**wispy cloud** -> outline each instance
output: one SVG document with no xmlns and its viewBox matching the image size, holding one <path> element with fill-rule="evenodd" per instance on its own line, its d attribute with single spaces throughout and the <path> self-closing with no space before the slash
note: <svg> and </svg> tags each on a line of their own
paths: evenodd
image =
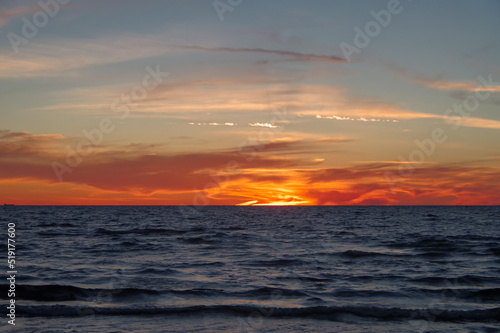
<svg viewBox="0 0 500 333">
<path fill-rule="evenodd" d="M 190 122 L 187 124 L 191 125 L 206 126 L 236 126 L 237 124 L 230 122 L 220 123 L 216 122 L 204 123 L 197 122 L 199 123 Z"/>
<path fill-rule="evenodd" d="M 68 40 L 46 41 L 42 43 L 29 43 L 20 54 L 15 55 L 7 52 L 0 52 L 0 78 L 17 78 L 50 77 L 65 75 L 75 75 L 74 70 L 91 66 L 115 63 L 156 56 L 167 52 L 168 50 L 163 43 L 136 35 L 125 35 L 121 36 L 107 36 L 89 40 Z"/>
<path fill-rule="evenodd" d="M 220 118 L 215 121 L 208 121 L 199 117 L 199 113 L 231 113 L 231 123 L 242 125 L 243 121 L 237 114 L 241 112 L 269 111 L 286 108 L 290 114 L 314 117 L 322 119 L 344 120 L 366 122 L 397 122 L 401 120 L 424 119 L 441 119 L 442 115 L 413 111 L 397 104 L 384 101 L 371 96 L 361 96 L 348 91 L 345 87 L 294 83 L 286 78 L 275 78 L 270 85 L 267 77 L 249 72 L 243 78 L 217 77 L 211 79 L 190 81 L 174 77 L 149 93 L 146 99 L 141 100 L 140 108 L 133 108 L 130 117 L 139 116 L 158 117 L 167 116 L 197 124 L 221 123 Z M 58 96 L 69 103 L 43 106 L 42 110 L 63 110 L 88 113 L 110 112 L 110 103 L 130 87 L 121 86 L 106 86 L 57 92 Z M 282 124 L 265 121 L 245 121 L 249 126 L 258 127 L 276 128 Z"/>
<path fill-rule="evenodd" d="M 25 15 L 33 13 L 40 10 L 40 7 L 37 5 L 29 5 L 31 6 L 26 6 L 9 9 L 4 10 L 0 11 L 0 28 L 6 25 L 11 19 L 19 17 Z"/>
<path fill-rule="evenodd" d="M 481 91 L 500 92 L 500 85 L 490 85 L 487 87 L 482 85 L 477 82 L 462 82 L 452 81 L 438 80 L 434 80 L 430 78 L 418 77 L 414 77 L 414 81 L 423 85 L 434 89 L 443 90 L 453 90 L 470 92 Z"/>
<path fill-rule="evenodd" d="M 400 77 L 407 81 L 416 83 L 433 89 L 440 90 L 455 91 L 470 92 L 481 91 L 500 92 L 500 85 L 493 82 L 486 87 L 476 80 L 477 81 L 452 81 L 443 79 L 444 75 L 443 74 L 439 74 L 432 76 L 414 72 L 408 68 L 403 67 L 391 61 L 379 61 L 378 64 L 383 66 Z"/>
<path fill-rule="evenodd" d="M 273 123 L 263 123 L 257 122 L 255 123 L 249 123 L 248 125 L 252 127 L 257 127 L 274 128 L 279 128 L 280 126 L 272 124 Z"/>
<path fill-rule="evenodd" d="M 272 50 L 259 48 L 239 48 L 219 47 L 209 48 L 211 47 L 175 45 L 178 47 L 187 50 L 191 50 L 213 52 L 219 52 L 242 53 L 261 53 L 285 56 L 291 57 L 298 60 L 307 61 L 316 61 L 333 63 L 346 62 L 348 61 L 341 57 L 321 55 L 307 53 L 303 53 L 291 51 L 276 50 Z"/>
<path fill-rule="evenodd" d="M 351 121 L 372 122 L 398 122 L 398 120 L 392 119 L 371 118 L 360 117 L 360 118 L 343 117 L 334 115 L 332 116 L 326 116 L 316 115 L 317 120 L 318 119 L 329 119 L 345 121 Z"/>
<path fill-rule="evenodd" d="M 461 121 L 461 126 L 468 127 L 478 128 L 493 129 L 500 129 L 500 121 L 496 120 L 487 119 L 479 118 L 468 117 L 466 118 L 462 118 Z M 455 121 L 451 121 L 451 123 L 455 123 Z"/>
</svg>

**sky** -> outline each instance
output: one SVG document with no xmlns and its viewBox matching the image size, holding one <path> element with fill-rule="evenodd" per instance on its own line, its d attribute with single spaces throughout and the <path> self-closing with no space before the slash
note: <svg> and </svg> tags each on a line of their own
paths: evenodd
<svg viewBox="0 0 500 333">
<path fill-rule="evenodd" d="M 500 205 L 500 19 L 500 2 L 493 0 L 390 1 L 332 0 L 141 0 L 44 0 L 40 1 L 2 0 L 0 6 L 0 204 L 71 205 Z"/>
</svg>

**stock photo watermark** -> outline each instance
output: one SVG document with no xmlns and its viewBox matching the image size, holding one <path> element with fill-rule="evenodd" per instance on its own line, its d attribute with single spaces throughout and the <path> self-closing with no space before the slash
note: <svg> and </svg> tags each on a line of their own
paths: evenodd
<svg viewBox="0 0 500 333">
<path fill-rule="evenodd" d="M 406 159 L 401 153 L 398 157 L 400 162 L 397 174 L 390 171 L 385 171 L 385 178 L 390 187 L 394 189 L 395 184 L 401 181 L 405 178 L 413 174 L 417 168 L 424 164 L 426 160 L 438 150 L 438 145 L 446 142 L 448 139 L 447 131 L 441 127 L 435 127 L 431 132 L 430 137 L 421 140 L 417 139 L 414 140 L 416 148 L 410 152 Z M 452 125 L 451 129 L 456 130 L 462 126 L 465 119 L 469 118 L 471 114 L 479 109 L 481 102 L 486 100 L 490 97 L 496 86 L 500 85 L 500 82 L 494 82 L 491 73 L 487 78 L 480 76 L 477 77 L 478 84 L 476 90 L 472 93 L 468 94 L 460 103 L 454 103 L 452 107 L 445 110 L 442 116 L 446 123 Z"/>
<path fill-rule="evenodd" d="M 17 272 L 16 265 L 16 224 L 12 222 L 7 224 L 7 260 L 8 268 L 7 272 L 8 292 L 7 294 L 9 302 L 7 308 L 8 324 L 15 326 L 16 316 L 16 298 L 15 294 L 16 290 L 16 276 Z"/>
<path fill-rule="evenodd" d="M 105 117 L 101 119 L 96 127 L 89 130 L 84 128 L 81 132 L 85 138 L 79 141 L 75 147 L 67 146 L 65 164 L 57 161 L 52 162 L 52 168 L 58 180 L 62 182 L 65 173 L 71 173 L 83 162 L 83 158 L 92 154 L 94 148 L 102 144 L 105 135 L 113 133 L 116 129 L 117 121 L 122 121 L 127 118 L 132 110 L 142 101 L 147 98 L 149 92 L 158 87 L 171 73 L 161 71 L 160 65 L 156 65 L 155 70 L 149 66 L 146 67 L 147 74 L 143 78 L 142 83 L 131 88 L 129 92 L 123 94 L 112 102 L 111 107 L 112 112 L 116 114 L 115 119 L 109 117 Z"/>
<path fill-rule="evenodd" d="M 41 0 L 37 3 L 40 9 L 32 15 L 31 19 L 25 16 L 20 19 L 23 23 L 19 34 L 10 31 L 7 36 L 15 53 L 19 53 L 19 47 L 23 44 L 28 44 L 30 40 L 36 37 L 41 29 L 45 27 L 49 23 L 50 19 L 55 17 L 60 11 L 61 6 L 68 4 L 72 0 Z"/>
<path fill-rule="evenodd" d="M 264 324 L 264 318 L 269 318 L 275 313 L 275 309 L 285 305 L 281 302 L 284 300 L 283 293 L 279 290 L 275 290 L 270 294 L 271 303 L 273 307 L 266 306 L 262 306 L 253 311 L 244 318 L 238 317 L 238 324 L 237 333 L 248 332 L 246 333 L 254 332 L 258 331 Z"/>
<path fill-rule="evenodd" d="M 235 8 L 242 4 L 244 0 L 214 0 L 212 3 L 220 21 L 223 22 L 224 20 L 224 14 L 229 11 L 229 12 L 233 12 Z"/>
<path fill-rule="evenodd" d="M 118 271 L 114 273 L 109 284 L 108 288 L 99 290 L 95 295 L 87 300 L 96 305 L 112 302 L 113 296 L 122 293 L 128 284 L 135 279 L 140 279 L 139 277 L 132 279 L 125 277 L 121 269 L 118 269 Z M 95 319 L 96 313 L 95 309 L 91 307 L 80 307 L 75 310 L 78 317 L 86 317 L 78 324 L 81 326 Z M 65 327 L 69 332 L 75 332 L 79 333 L 84 331 L 79 328 L 75 323 L 69 324 Z"/>
<path fill-rule="evenodd" d="M 349 62 L 351 62 L 351 57 L 355 54 L 359 54 L 364 49 L 369 46 L 372 40 L 378 36 L 379 36 L 383 29 L 387 27 L 391 22 L 394 16 L 400 14 L 403 10 L 403 6 L 399 0 L 390 0 L 387 4 L 387 8 L 379 11 L 371 10 L 370 15 L 374 18 L 366 23 L 363 30 L 357 26 L 353 28 L 355 33 L 352 44 L 345 42 L 340 43 L 340 47 L 344 57 Z"/>
<path fill-rule="evenodd" d="M 253 332 L 259 332 L 265 324 L 264 319 L 272 317 L 281 308 L 286 307 L 286 301 L 285 296 L 280 289 L 271 291 L 270 296 L 272 308 L 268 305 L 261 305 L 254 311 L 245 318 L 238 318 L 238 326 L 237 333 L 244 332 L 250 333 Z M 310 279 L 309 279 L 299 272 L 303 271 L 303 267 L 300 265 L 293 265 L 288 269 L 289 273 L 286 276 L 288 280 L 286 289 L 290 290 L 302 290 L 310 283 Z M 332 249 L 329 243 L 330 239 L 328 237 L 328 241 L 323 241 L 316 244 L 318 246 L 318 250 L 311 254 L 310 258 L 307 260 L 307 264 L 318 266 L 324 265 L 324 258 L 322 254 L 327 253 L 331 253 Z"/>
<path fill-rule="evenodd" d="M 465 285 L 476 288 L 478 287 L 466 275 L 465 277 L 443 278 L 443 283 L 446 288 L 441 289 L 439 294 L 440 295 L 431 300 L 425 308 L 420 309 L 413 311 L 408 319 L 408 322 L 416 332 L 423 333 L 431 329 L 432 323 L 437 321 L 449 311 L 453 311 L 453 307 L 449 304 L 458 301 L 463 297 L 459 288 Z M 457 256 L 451 252 L 447 254 L 452 257 L 449 259 L 453 259 Z"/>
</svg>

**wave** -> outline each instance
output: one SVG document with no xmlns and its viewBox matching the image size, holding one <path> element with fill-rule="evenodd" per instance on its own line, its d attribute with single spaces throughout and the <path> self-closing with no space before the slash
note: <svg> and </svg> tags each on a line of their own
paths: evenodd
<svg viewBox="0 0 500 333">
<path fill-rule="evenodd" d="M 115 235 L 130 234 L 149 235 L 153 234 L 172 235 L 177 235 L 184 234 L 190 231 L 190 230 L 167 229 L 163 228 L 143 228 L 145 229 L 136 228 L 125 230 L 113 230 L 102 228 L 98 228 L 95 232 L 96 235 Z"/>
<path fill-rule="evenodd" d="M 276 277 L 276 279 L 281 280 L 304 281 L 302 282 L 315 282 L 320 283 L 333 281 L 332 280 L 331 278 L 320 278 L 305 276 L 278 276 L 280 277 Z"/>
<path fill-rule="evenodd" d="M 136 272 L 138 274 L 152 274 L 165 276 L 166 275 L 173 275 L 181 273 L 177 270 L 168 268 L 166 268 L 165 268 L 145 267 L 147 268 L 137 269 Z"/>
<path fill-rule="evenodd" d="M 400 297 L 405 295 L 400 293 L 392 291 L 372 290 L 364 290 L 344 289 L 340 289 L 330 293 L 333 296 L 341 298 L 362 297 L 362 298 L 373 297 Z"/>
<path fill-rule="evenodd" d="M 408 254 L 394 253 L 373 252 L 357 250 L 348 250 L 341 252 L 335 253 L 335 255 L 339 255 L 345 257 L 351 258 L 368 257 L 382 256 L 385 257 L 385 256 L 390 257 L 404 257 L 413 256 Z"/>
<path fill-rule="evenodd" d="M 387 241 L 382 243 L 390 248 L 407 249 L 411 249 L 415 251 L 421 251 L 425 254 L 426 252 L 433 253 L 447 253 L 456 251 L 464 253 L 475 254 L 492 254 L 497 256 L 500 255 L 500 248 L 498 244 L 500 237 L 489 237 L 485 236 L 478 237 L 468 236 L 429 237 L 421 238 L 415 241 L 407 242 L 399 242 Z M 478 249 L 483 252 L 478 253 Z"/>
<path fill-rule="evenodd" d="M 248 262 L 241 262 L 251 266 L 272 266 L 270 267 L 285 266 L 303 265 L 307 264 L 307 262 L 299 259 L 273 259 L 269 260 L 255 260 Z"/>
<path fill-rule="evenodd" d="M 154 290 L 133 288 L 114 289 L 82 288 L 73 286 L 61 285 L 16 285 L 16 299 L 43 301 L 63 301 L 86 300 L 94 300 L 105 295 L 111 294 L 115 297 L 121 298 L 126 297 L 135 297 L 149 295 L 157 295 L 160 293 Z M 7 285 L 1 285 L 2 297 L 6 297 L 8 287 Z"/>
<path fill-rule="evenodd" d="M 388 308 L 372 306 L 321 306 L 297 308 L 275 307 L 265 307 L 242 305 L 223 305 L 176 307 L 137 306 L 123 307 L 99 307 L 56 305 L 22 306 L 16 307 L 21 315 L 27 317 L 71 317 L 99 315 L 104 316 L 127 315 L 203 315 L 210 314 L 253 315 L 260 313 L 266 317 L 279 317 L 325 319 L 334 321 L 341 320 L 343 315 L 351 315 L 385 321 L 400 320 L 419 320 L 453 322 L 462 322 L 466 321 L 473 322 L 500 322 L 500 308 L 487 309 L 459 310 L 417 309 L 405 309 L 396 307 Z"/>
<path fill-rule="evenodd" d="M 459 242 L 450 240 L 446 238 L 440 237 L 424 237 L 415 241 L 405 242 L 389 242 L 385 244 L 388 246 L 394 248 L 408 248 L 418 250 L 452 250 L 461 249 Z"/>
<path fill-rule="evenodd" d="M 190 244 L 214 243 L 219 242 L 222 238 L 230 236 L 228 234 L 221 232 L 215 232 L 203 235 L 198 234 L 201 232 L 206 232 L 206 229 L 199 227 L 195 227 L 190 229 L 179 229 L 157 228 L 137 228 L 122 230 L 116 230 L 101 228 L 96 229 L 95 234 L 100 236 L 105 235 L 109 236 L 132 235 L 137 235 L 146 236 L 151 235 L 174 236 L 178 236 L 177 240 Z M 133 244 L 123 244 L 128 246 L 135 245 Z"/>
<path fill-rule="evenodd" d="M 80 226 L 77 224 L 73 224 L 66 222 L 60 223 L 54 222 L 50 222 L 52 223 L 41 223 L 36 226 L 39 227 L 43 227 L 41 228 L 48 227 L 76 227 Z M 74 220 L 76 221 L 78 219 L 71 219 L 69 220 Z"/>
<path fill-rule="evenodd" d="M 459 299 L 468 300 L 477 300 L 483 302 L 496 302 L 500 301 L 500 288 L 490 288 L 488 289 L 450 289 L 445 291 L 447 295 L 451 297 L 455 297 Z M 445 292 L 440 290 L 439 293 L 442 294 Z"/>
<path fill-rule="evenodd" d="M 458 288 L 449 286 L 450 288 L 437 289 L 415 288 L 404 288 L 401 292 L 409 293 L 408 296 L 412 297 L 417 294 L 423 295 L 430 297 L 453 300 L 469 301 L 484 302 L 496 302 L 500 301 L 500 288 L 486 288 L 482 289 L 466 288 Z"/>
<path fill-rule="evenodd" d="M 210 297 L 227 297 L 268 298 L 274 295 L 303 297 L 308 295 L 303 291 L 281 288 L 263 287 L 240 291 L 235 291 L 231 292 L 218 289 L 198 288 L 182 290 L 174 290 L 170 289 L 164 290 L 143 289 L 135 288 L 82 288 L 74 286 L 64 285 L 16 285 L 16 297 L 23 300 L 46 301 L 93 301 L 105 297 L 110 297 L 116 301 L 130 300 L 133 301 L 150 296 L 170 295 L 183 296 Z M 0 285 L 1 298 L 7 297 L 8 285 Z"/>
<path fill-rule="evenodd" d="M 341 288 L 326 293 L 310 294 L 305 290 L 265 287 L 261 287 L 235 291 L 227 291 L 219 289 L 197 288 L 181 290 L 163 289 L 117 288 L 84 288 L 67 285 L 17 285 L 16 290 L 16 297 L 21 300 L 30 300 L 42 302 L 67 301 L 81 301 L 92 302 L 104 298 L 118 302 L 143 300 L 153 296 L 163 297 L 167 296 L 210 297 L 218 297 L 254 299 L 268 299 L 277 295 L 285 297 L 320 297 L 324 295 L 340 298 L 368 298 L 372 297 L 395 298 L 411 298 L 417 295 L 432 297 L 445 296 L 449 298 L 465 301 L 496 302 L 500 301 L 500 288 L 486 288 L 482 289 L 466 288 L 441 288 L 437 289 L 421 288 L 407 288 L 396 290 L 377 290 Z M 1 298 L 6 298 L 8 285 L 0 285 Z M 311 280 L 317 282 L 317 278 Z"/>
<path fill-rule="evenodd" d="M 242 297 L 264 297 L 268 298 L 273 295 L 288 296 L 307 296 L 307 293 L 299 290 L 294 290 L 282 288 L 260 287 L 262 288 L 252 289 L 247 291 L 237 292 L 232 294 Z"/>
<path fill-rule="evenodd" d="M 177 237 L 177 240 L 190 244 L 211 244 L 220 242 L 220 239 L 217 238 L 223 237 L 228 235 L 221 233 L 216 233 L 218 234 L 201 237 L 200 236 L 194 237 Z"/>
<path fill-rule="evenodd" d="M 499 280 L 498 277 L 483 276 L 471 275 L 462 275 L 464 276 L 452 277 L 423 277 L 410 279 L 411 282 L 428 284 L 431 285 L 442 285 L 446 286 L 455 285 L 473 285 L 477 284 L 478 285 L 491 283 L 498 284 Z"/>
<path fill-rule="evenodd" d="M 64 237 L 70 235 L 77 235 L 75 234 L 71 234 L 67 232 L 55 232 L 53 231 L 49 232 L 39 231 L 41 232 L 37 232 L 37 235 L 44 237 L 52 237 L 59 236 Z"/>
<path fill-rule="evenodd" d="M 439 252 L 432 251 L 430 252 L 423 252 L 418 254 L 419 257 L 430 258 L 451 257 L 449 253 L 445 251 Z"/>
<path fill-rule="evenodd" d="M 461 298 L 472 299 L 477 299 L 480 301 L 485 302 L 489 302 L 493 301 L 497 302 L 500 301 L 500 288 L 491 288 L 491 289 L 469 290 L 459 290 L 458 295 L 457 297 Z"/>
</svg>

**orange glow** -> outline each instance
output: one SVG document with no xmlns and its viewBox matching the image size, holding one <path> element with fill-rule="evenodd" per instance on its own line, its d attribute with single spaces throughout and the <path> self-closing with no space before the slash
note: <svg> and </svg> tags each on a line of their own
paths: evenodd
<svg viewBox="0 0 500 333">
<path fill-rule="evenodd" d="M 32 135 L 27 132 L 15 132 L 3 131 L 0 140 L 0 203 L 43 205 L 252 205 L 261 206 L 322 205 L 500 205 L 500 168 L 494 164 L 497 160 L 491 159 L 493 166 L 462 165 L 446 166 L 429 163 L 413 169 L 411 173 L 402 172 L 412 167 L 407 163 L 388 161 L 374 161 L 343 167 L 319 167 L 317 163 L 311 164 L 311 159 L 276 157 L 272 153 L 279 155 L 282 151 L 306 151 L 320 141 L 296 139 L 276 140 L 260 146 L 253 146 L 256 151 L 266 149 L 265 153 L 254 156 L 242 154 L 237 151 L 225 151 L 183 154 L 144 154 L 144 150 L 125 149 L 119 153 L 103 147 L 79 166 L 64 174 L 64 182 L 59 182 L 51 166 L 52 161 L 64 161 L 55 147 L 64 143 L 62 136 L 46 135 Z"/>
<path fill-rule="evenodd" d="M 459 173 L 452 169 L 429 167 L 417 169 L 414 175 L 403 178 L 389 186 L 384 175 L 385 169 L 375 168 L 371 170 L 355 167 L 340 169 L 274 170 L 287 176 L 283 178 L 268 178 L 270 180 L 252 181 L 252 179 L 264 179 L 261 174 L 252 174 L 250 169 L 246 170 L 244 177 L 224 178 L 227 181 L 216 184 L 204 191 L 195 189 L 146 191 L 132 186 L 114 189 L 104 188 L 73 182 L 52 182 L 41 180 L 21 178 L 0 181 L 0 203 L 39 205 L 235 205 L 246 206 L 338 205 L 500 205 L 500 171 L 489 168 L 462 168 Z"/>
<path fill-rule="evenodd" d="M 258 200 L 250 200 L 252 201 L 243 202 L 245 203 L 239 203 L 235 205 L 241 206 L 245 206 L 252 205 L 258 203 Z"/>
<path fill-rule="evenodd" d="M 301 205 L 305 205 L 309 203 L 309 201 L 290 202 L 282 201 L 281 202 L 277 202 L 263 203 L 260 204 L 256 203 L 252 205 L 254 206 L 284 206 Z"/>
</svg>

